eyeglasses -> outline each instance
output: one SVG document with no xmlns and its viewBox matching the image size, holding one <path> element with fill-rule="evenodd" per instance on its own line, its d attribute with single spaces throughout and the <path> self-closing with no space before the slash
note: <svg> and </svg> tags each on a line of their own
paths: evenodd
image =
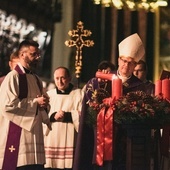
<svg viewBox="0 0 170 170">
<path fill-rule="evenodd" d="M 120 58 L 120 59 L 123 63 L 124 64 L 131 65 L 135 65 L 137 63 L 133 61 L 128 61 L 124 59 Z"/>
<path fill-rule="evenodd" d="M 32 53 L 28 53 L 33 57 L 40 57 L 40 53 L 34 52 Z"/>
<path fill-rule="evenodd" d="M 138 69 L 133 71 L 137 72 L 144 72 L 146 70 Z"/>
</svg>

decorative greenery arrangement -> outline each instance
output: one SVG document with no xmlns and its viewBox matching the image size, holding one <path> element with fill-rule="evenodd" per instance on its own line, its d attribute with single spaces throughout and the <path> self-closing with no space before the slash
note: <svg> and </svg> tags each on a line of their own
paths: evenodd
<svg viewBox="0 0 170 170">
<path fill-rule="evenodd" d="M 86 103 L 89 104 L 87 117 L 86 122 L 89 126 L 95 126 L 96 124 L 97 115 L 100 110 L 104 105 L 103 101 L 104 99 L 109 97 L 110 95 L 105 89 L 101 88 L 97 89 L 93 91 L 92 89 L 91 93 L 92 92 L 91 100 L 90 98 L 89 101 Z"/>
<path fill-rule="evenodd" d="M 168 123 L 170 123 L 170 103 L 167 99 L 163 99 L 162 95 L 156 96 L 147 95 L 147 94 L 141 91 L 131 92 L 124 96 L 123 96 L 117 100 L 116 100 L 109 105 L 107 103 L 107 105 L 102 101 L 108 96 L 104 94 L 109 94 L 103 89 L 98 89 L 93 92 L 92 95 L 90 102 L 88 102 L 89 106 L 88 110 L 87 123 L 92 126 L 96 125 L 96 118 L 98 113 L 102 107 L 114 107 L 114 121 L 119 124 L 130 124 L 134 123 L 138 124 L 141 123 L 151 125 L 155 124 L 156 125 L 164 125 Z M 112 99 L 110 98 L 110 100 L 114 100 Z"/>
<path fill-rule="evenodd" d="M 137 91 L 135 92 L 131 92 L 117 100 L 114 105 L 115 109 L 115 114 L 114 112 L 115 118 L 115 122 L 120 123 L 139 123 L 156 124 L 163 125 L 170 122 L 170 102 L 162 97 L 162 95 L 156 96 L 147 95 L 147 94 L 141 91 Z"/>
</svg>

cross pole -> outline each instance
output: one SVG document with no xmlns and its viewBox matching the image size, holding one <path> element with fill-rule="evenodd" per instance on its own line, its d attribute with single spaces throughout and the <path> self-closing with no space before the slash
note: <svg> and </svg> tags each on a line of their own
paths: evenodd
<svg viewBox="0 0 170 170">
<path fill-rule="evenodd" d="M 69 40 L 65 41 L 65 45 L 69 47 L 74 47 L 75 45 L 76 49 L 75 64 L 75 74 L 78 81 L 77 85 L 79 88 L 79 82 L 81 73 L 82 65 L 82 49 L 84 46 L 87 47 L 92 47 L 94 44 L 93 40 L 84 40 L 83 37 L 86 37 L 91 36 L 92 32 L 89 30 L 84 30 L 83 22 L 79 21 L 77 24 L 77 29 L 75 30 L 70 30 L 68 33 L 68 35 L 76 39 L 74 40 Z"/>
</svg>

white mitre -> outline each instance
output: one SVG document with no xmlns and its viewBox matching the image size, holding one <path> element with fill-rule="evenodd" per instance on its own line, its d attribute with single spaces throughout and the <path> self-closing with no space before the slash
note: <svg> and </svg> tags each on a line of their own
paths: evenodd
<svg viewBox="0 0 170 170">
<path fill-rule="evenodd" d="M 140 38 L 137 33 L 136 33 L 126 38 L 122 41 L 119 44 L 119 57 L 129 57 L 133 58 L 135 62 L 137 62 L 144 56 L 145 52 L 145 50 L 142 42 Z"/>
</svg>

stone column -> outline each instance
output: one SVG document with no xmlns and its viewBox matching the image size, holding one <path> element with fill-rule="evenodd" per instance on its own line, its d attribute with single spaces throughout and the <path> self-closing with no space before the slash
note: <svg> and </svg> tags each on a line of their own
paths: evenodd
<svg viewBox="0 0 170 170">
<path fill-rule="evenodd" d="M 63 0 L 61 1 L 62 5 L 62 18 L 61 22 L 58 22 L 54 24 L 53 40 L 52 44 L 52 66 L 51 73 L 53 78 L 53 73 L 55 68 L 59 66 L 64 66 L 69 68 L 69 63 L 71 52 L 71 48 L 69 48 L 65 45 L 65 41 L 70 38 L 68 34 L 68 31 L 72 29 L 73 29 L 73 0 Z"/>
</svg>

